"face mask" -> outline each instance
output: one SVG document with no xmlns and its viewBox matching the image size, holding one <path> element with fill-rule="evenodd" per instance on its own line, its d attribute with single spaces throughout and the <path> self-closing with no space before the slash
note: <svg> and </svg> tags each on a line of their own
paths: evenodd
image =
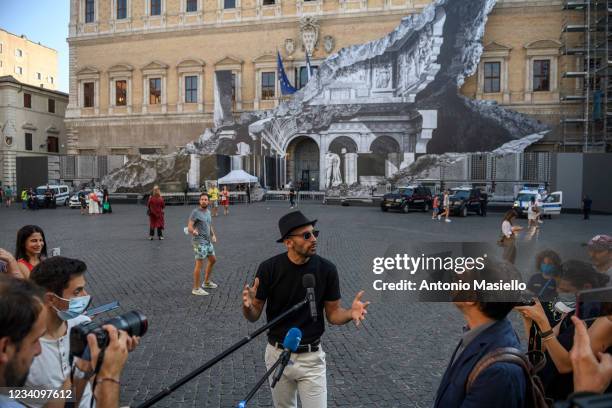
<svg viewBox="0 0 612 408">
<path fill-rule="evenodd" d="M 571 309 L 575 309 L 576 301 L 576 295 L 573 293 L 558 293 L 557 297 L 557 301 L 562 303 Z"/>
<path fill-rule="evenodd" d="M 57 313 L 58 317 L 62 320 L 66 321 L 74 318 L 84 313 L 87 308 L 91 302 L 91 296 L 89 295 L 67 299 L 62 298 L 56 295 L 55 296 L 65 301 L 69 302 L 68 310 L 62 311 L 54 307 Z"/>
<path fill-rule="evenodd" d="M 540 266 L 540 270 L 543 274 L 547 275 L 551 275 L 553 274 L 555 270 L 555 266 L 553 264 L 549 264 L 543 263 Z"/>
</svg>

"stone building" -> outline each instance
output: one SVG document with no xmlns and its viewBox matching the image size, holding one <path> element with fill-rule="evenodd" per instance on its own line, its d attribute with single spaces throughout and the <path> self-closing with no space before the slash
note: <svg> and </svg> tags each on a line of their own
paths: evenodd
<svg viewBox="0 0 612 408">
<path fill-rule="evenodd" d="M 0 181 L 5 185 L 24 187 L 35 181 L 59 179 L 59 155 L 66 154 L 66 133 L 64 125 L 65 110 L 68 103 L 68 94 L 46 88 L 25 84 L 10 76 L 2 76 L 0 81 Z"/>
<path fill-rule="evenodd" d="M 31 41 L 24 35 L 18 36 L 0 28 L 0 76 L 12 76 L 20 82 L 34 86 L 53 90 L 57 89 L 58 56 L 57 51 L 43 45 Z"/>
</svg>

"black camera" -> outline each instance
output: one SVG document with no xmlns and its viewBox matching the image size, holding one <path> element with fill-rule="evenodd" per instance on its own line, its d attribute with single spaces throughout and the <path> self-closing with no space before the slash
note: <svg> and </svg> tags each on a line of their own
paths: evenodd
<svg viewBox="0 0 612 408">
<path fill-rule="evenodd" d="M 148 320 L 143 314 L 137 311 L 132 311 L 112 318 L 100 324 L 92 321 L 79 324 L 71 329 L 70 336 L 70 355 L 82 358 L 87 346 L 87 337 L 90 333 L 96 336 L 98 347 L 103 350 L 108 345 L 109 341 L 108 332 L 101 327 L 108 324 L 112 325 L 118 329 L 126 332 L 131 336 L 142 336 L 147 332 L 148 326 Z"/>
</svg>

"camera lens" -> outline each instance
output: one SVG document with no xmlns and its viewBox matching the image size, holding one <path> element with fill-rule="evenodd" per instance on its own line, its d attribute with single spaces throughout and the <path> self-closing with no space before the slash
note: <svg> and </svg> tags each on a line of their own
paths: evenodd
<svg viewBox="0 0 612 408">
<path fill-rule="evenodd" d="M 137 311 L 132 311 L 113 318 L 103 324 L 110 324 L 114 326 L 119 330 L 125 331 L 131 336 L 143 336 L 147 332 L 148 326 L 148 322 L 146 317 L 141 313 Z"/>
</svg>

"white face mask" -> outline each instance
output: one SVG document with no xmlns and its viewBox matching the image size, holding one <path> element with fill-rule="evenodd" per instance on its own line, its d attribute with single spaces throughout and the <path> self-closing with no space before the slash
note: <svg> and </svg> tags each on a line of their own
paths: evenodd
<svg viewBox="0 0 612 408">
<path fill-rule="evenodd" d="M 57 313 L 58 317 L 62 320 L 66 321 L 74 318 L 84 313 L 87 308 L 91 302 L 91 296 L 89 295 L 82 296 L 69 299 L 65 299 L 61 297 L 54 294 L 56 297 L 69 303 L 68 310 L 63 311 L 58 309 L 54 307 Z"/>
</svg>

